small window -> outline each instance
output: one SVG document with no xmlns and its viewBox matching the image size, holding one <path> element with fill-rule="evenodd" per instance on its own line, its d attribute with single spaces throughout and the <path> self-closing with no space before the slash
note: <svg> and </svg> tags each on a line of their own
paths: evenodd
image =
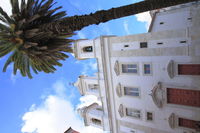
<svg viewBox="0 0 200 133">
<path fill-rule="evenodd" d="M 157 45 L 162 45 L 164 43 L 162 42 L 158 42 Z"/>
<path fill-rule="evenodd" d="M 146 120 L 149 121 L 153 121 L 153 113 L 151 112 L 146 112 Z"/>
<path fill-rule="evenodd" d="M 97 109 L 96 107 L 96 110 L 101 111 L 103 111 L 102 107 L 98 107 Z"/>
<path fill-rule="evenodd" d="M 137 64 L 122 64 L 122 73 L 137 73 L 138 72 L 137 68 L 138 70 Z"/>
<path fill-rule="evenodd" d="M 124 45 L 124 47 L 129 47 L 129 45 Z"/>
<path fill-rule="evenodd" d="M 186 41 L 180 41 L 180 43 L 186 43 Z"/>
<path fill-rule="evenodd" d="M 88 86 L 90 90 L 97 90 L 98 89 L 98 85 L 96 84 L 89 84 Z"/>
<path fill-rule="evenodd" d="M 191 20 L 193 19 L 190 17 L 186 19 Z"/>
<path fill-rule="evenodd" d="M 140 48 L 147 48 L 147 42 L 140 42 Z"/>
<path fill-rule="evenodd" d="M 124 88 L 124 95 L 132 96 L 136 96 L 137 98 L 140 94 L 139 93 L 139 88 L 125 87 Z"/>
<path fill-rule="evenodd" d="M 164 24 L 164 22 L 160 22 L 160 25 Z"/>
<path fill-rule="evenodd" d="M 84 47 L 83 50 L 85 52 L 92 52 L 93 50 L 92 46 L 86 46 L 88 47 Z"/>
<path fill-rule="evenodd" d="M 151 64 L 144 64 L 143 69 L 145 70 L 143 70 L 145 75 L 147 75 L 151 74 Z"/>
<path fill-rule="evenodd" d="M 128 108 L 126 108 L 126 116 L 128 116 L 139 119 L 141 118 L 141 111 L 136 109 Z"/>
<path fill-rule="evenodd" d="M 97 125 L 101 125 L 101 121 L 95 118 L 92 118 L 91 120 L 93 124 Z"/>
</svg>

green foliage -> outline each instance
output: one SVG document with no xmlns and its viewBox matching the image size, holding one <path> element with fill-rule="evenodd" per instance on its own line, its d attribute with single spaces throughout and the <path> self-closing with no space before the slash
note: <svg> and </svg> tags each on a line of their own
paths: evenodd
<svg viewBox="0 0 200 133">
<path fill-rule="evenodd" d="M 52 73 L 56 70 L 54 66 L 61 66 L 60 60 L 64 60 L 69 57 L 64 53 L 68 52 L 72 52 L 71 43 L 73 40 L 69 39 L 65 39 L 75 34 L 71 33 L 60 33 L 52 31 L 46 31 L 39 28 L 40 25 L 45 25 L 45 24 L 57 21 L 63 18 L 67 14 L 64 12 L 60 12 L 56 11 L 63 7 L 59 7 L 52 9 L 53 4 L 54 6 L 53 0 L 28 0 L 26 3 L 25 0 L 21 0 L 20 6 L 18 0 L 10 0 L 12 7 L 12 14 L 10 17 L 0 6 L 0 21 L 4 22 L 0 24 L 0 57 L 4 56 L 8 54 L 10 55 L 5 64 L 3 70 L 5 72 L 7 67 L 11 64 L 13 65 L 13 73 L 16 74 L 18 69 L 22 76 L 27 76 L 30 78 L 32 78 L 31 72 L 37 73 L 41 71 L 48 73 Z"/>
</svg>

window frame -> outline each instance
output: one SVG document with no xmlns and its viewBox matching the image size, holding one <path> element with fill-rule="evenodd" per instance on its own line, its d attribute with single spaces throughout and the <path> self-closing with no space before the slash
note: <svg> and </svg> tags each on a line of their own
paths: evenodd
<svg viewBox="0 0 200 133">
<path fill-rule="evenodd" d="M 124 109 L 124 116 L 128 117 L 129 118 L 141 120 L 142 118 L 142 111 L 139 109 L 126 107 Z M 136 117 L 129 115 L 127 115 L 127 109 L 136 110 L 134 111 L 139 111 L 140 113 L 139 112 L 140 116 L 141 117 Z"/>
<path fill-rule="evenodd" d="M 127 75 L 139 75 L 139 71 L 140 71 L 139 67 L 139 63 L 135 62 L 120 62 L 119 65 L 120 74 Z M 136 67 L 137 73 L 124 73 L 122 70 L 122 65 L 136 65 Z"/>
<path fill-rule="evenodd" d="M 141 98 L 141 91 L 140 87 L 130 86 L 121 86 L 122 94 L 122 96 L 131 97 L 137 98 Z M 139 96 L 127 95 L 125 93 L 125 88 L 137 88 L 138 90 L 138 92 Z"/>
<path fill-rule="evenodd" d="M 144 62 L 143 64 L 142 62 L 143 75 L 146 76 L 152 76 L 153 75 L 153 71 L 152 64 L 151 62 Z M 146 65 L 150 65 L 150 73 L 149 74 L 145 74 L 145 68 L 144 70 L 145 66 Z"/>
<path fill-rule="evenodd" d="M 101 120 L 97 118 L 91 118 L 90 121 L 93 125 L 98 126 L 100 126 L 101 128 L 102 124 L 102 120 Z M 93 120 L 96 120 L 100 122 L 100 123 L 97 122 L 96 124 Z"/>
<path fill-rule="evenodd" d="M 91 83 L 93 84 L 88 84 L 87 88 L 88 86 L 88 90 L 95 91 L 99 89 L 99 85 L 97 84 L 95 84 Z M 93 88 L 90 87 L 93 86 Z"/>
<path fill-rule="evenodd" d="M 81 51 L 83 52 L 81 53 L 91 53 L 95 50 L 93 50 L 93 46 L 88 46 L 90 45 L 86 46 L 83 46 Z M 92 51 L 86 51 L 84 50 L 88 47 L 91 47 Z"/>
<path fill-rule="evenodd" d="M 155 115 L 153 111 L 146 111 L 145 113 L 145 117 L 146 121 L 151 122 L 153 122 L 155 119 L 154 115 L 155 117 Z M 152 120 L 148 120 L 148 115 L 146 114 L 151 113 L 152 113 Z"/>
<path fill-rule="evenodd" d="M 142 42 L 138 43 L 140 44 L 140 49 L 147 48 L 148 48 L 148 42 Z M 147 46 L 143 47 L 145 46 L 141 46 L 145 44 Z"/>
</svg>

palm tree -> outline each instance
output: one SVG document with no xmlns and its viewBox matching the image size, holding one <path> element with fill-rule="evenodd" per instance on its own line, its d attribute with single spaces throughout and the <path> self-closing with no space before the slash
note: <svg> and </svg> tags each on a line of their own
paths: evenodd
<svg viewBox="0 0 200 133">
<path fill-rule="evenodd" d="M 92 24 L 97 24 L 111 20 L 123 17 L 128 16 L 147 11 L 185 3 L 190 2 L 197 1 L 199 0 L 147 0 L 133 4 L 107 10 L 103 10 L 93 13 L 86 15 L 67 17 L 65 12 L 56 12 L 63 7 L 58 7 L 54 9 L 51 7 L 54 5 L 53 0 L 28 0 L 25 3 L 25 0 L 21 0 L 20 6 L 18 0 L 10 0 L 12 7 L 12 15 L 8 16 L 6 12 L 0 7 L 0 20 L 4 23 L 0 23 L 0 57 L 10 54 L 4 66 L 3 71 L 5 72 L 9 64 L 13 63 L 13 73 L 16 74 L 18 69 L 23 76 L 27 76 L 32 79 L 31 70 L 36 74 L 41 71 L 48 73 L 52 73 L 56 70 L 54 66 L 59 66 L 63 65 L 59 61 L 69 57 L 65 53 L 67 52 L 72 52 L 71 43 L 74 41 L 68 38 L 74 35 L 74 32 Z"/>
</svg>

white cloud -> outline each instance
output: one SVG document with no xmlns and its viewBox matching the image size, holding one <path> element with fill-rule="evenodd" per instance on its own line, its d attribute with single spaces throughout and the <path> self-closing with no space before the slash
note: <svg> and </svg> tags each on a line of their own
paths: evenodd
<svg viewBox="0 0 200 133">
<path fill-rule="evenodd" d="M 82 107 L 91 105 L 93 103 L 99 103 L 97 104 L 101 105 L 100 101 L 98 100 L 96 96 L 92 95 L 87 95 L 80 98 L 80 104 L 77 105 L 77 110 L 78 108 L 82 108 Z"/>
<path fill-rule="evenodd" d="M 13 84 L 15 84 L 18 78 L 19 80 L 20 76 L 20 73 L 18 69 L 16 74 L 15 76 L 12 72 L 10 78 L 10 80 L 11 80 Z M 12 65 L 9 65 L 7 69 L 9 70 L 10 69 L 11 71 Z"/>
<path fill-rule="evenodd" d="M 11 15 L 11 9 L 10 0 L 0 0 L 0 7 L 2 7 L 4 11 L 6 11 L 8 15 Z"/>
<path fill-rule="evenodd" d="M 149 13 L 150 12 L 142 12 L 144 13 L 137 14 L 135 15 L 137 20 L 138 21 L 146 23 L 146 26 L 145 24 L 147 31 L 151 22 L 151 17 Z"/>
<path fill-rule="evenodd" d="M 93 60 L 88 61 L 90 62 L 85 62 L 77 60 L 75 63 L 77 64 L 81 64 L 82 66 L 81 74 L 84 75 L 89 75 L 97 71 L 97 62 Z"/>
<path fill-rule="evenodd" d="M 63 132 L 70 127 L 82 133 L 103 133 L 103 131 L 99 129 L 90 126 L 85 128 L 84 123 L 76 112 L 74 107 L 70 101 L 66 98 L 67 96 L 63 97 L 65 94 L 65 90 L 67 89 L 64 84 L 64 82 L 58 81 L 52 86 L 55 90 L 56 94 L 54 95 L 48 95 L 44 100 L 38 107 L 34 104 L 30 107 L 29 111 L 24 114 L 22 118 L 23 122 L 23 124 L 21 130 L 22 133 L 61 133 Z M 88 101 L 86 100 L 80 100 L 83 101 Z"/>
<path fill-rule="evenodd" d="M 123 24 L 126 34 L 130 34 L 130 33 L 128 25 L 128 21 L 126 19 L 123 23 Z"/>
<path fill-rule="evenodd" d="M 112 35 L 112 33 L 109 27 L 108 23 L 103 23 L 99 26 L 99 30 L 100 29 L 104 31 L 106 35 Z"/>
<path fill-rule="evenodd" d="M 86 39 L 86 38 L 85 34 L 80 31 L 78 31 L 78 34 L 77 34 L 80 39 Z"/>
</svg>

